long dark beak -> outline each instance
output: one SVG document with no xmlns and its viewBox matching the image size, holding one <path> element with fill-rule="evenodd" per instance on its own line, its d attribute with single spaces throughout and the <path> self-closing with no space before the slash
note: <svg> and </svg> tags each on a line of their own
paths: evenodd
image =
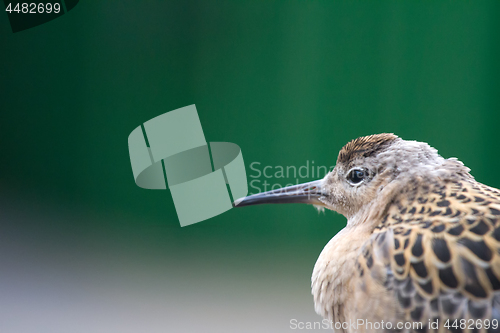
<svg viewBox="0 0 500 333">
<path fill-rule="evenodd" d="M 321 179 L 315 181 L 282 188 L 275 190 L 260 193 L 238 199 L 234 203 L 235 207 L 240 207 L 252 205 L 265 204 L 303 203 L 317 205 L 325 205 L 318 199 L 323 196 L 322 189 L 323 180 Z"/>
</svg>

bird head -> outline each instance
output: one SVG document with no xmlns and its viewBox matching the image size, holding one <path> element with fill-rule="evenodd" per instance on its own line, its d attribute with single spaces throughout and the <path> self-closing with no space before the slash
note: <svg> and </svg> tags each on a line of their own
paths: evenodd
<svg viewBox="0 0 500 333">
<path fill-rule="evenodd" d="M 241 207 L 250 205 L 280 203 L 304 203 L 314 205 L 321 209 L 325 208 L 338 212 L 350 219 L 368 206 L 385 199 L 398 188 L 416 179 L 428 179 L 434 177 L 445 178 L 454 172 L 469 171 L 463 164 L 455 159 L 446 160 L 439 155 L 436 150 L 425 143 L 413 141 L 405 141 L 393 134 L 384 133 L 357 138 L 346 144 L 340 151 L 334 169 L 323 178 L 315 181 L 256 194 L 236 200 L 235 207 Z"/>
</svg>

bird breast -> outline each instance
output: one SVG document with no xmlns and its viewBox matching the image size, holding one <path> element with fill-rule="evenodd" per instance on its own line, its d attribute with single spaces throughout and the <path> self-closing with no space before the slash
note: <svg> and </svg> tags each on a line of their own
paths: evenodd
<svg viewBox="0 0 500 333">
<path fill-rule="evenodd" d="M 360 226 L 352 226 L 348 225 L 333 237 L 323 249 L 314 267 L 312 278 L 312 293 L 314 297 L 315 309 L 317 313 L 330 320 L 335 321 L 346 321 L 345 305 L 350 303 L 350 297 L 352 297 L 352 279 L 356 276 L 355 267 L 356 259 L 363 244 L 366 241 L 367 237 Z"/>
</svg>

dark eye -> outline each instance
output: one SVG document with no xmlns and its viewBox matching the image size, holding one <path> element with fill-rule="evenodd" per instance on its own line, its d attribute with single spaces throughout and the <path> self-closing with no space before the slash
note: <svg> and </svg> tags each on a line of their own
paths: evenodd
<svg viewBox="0 0 500 333">
<path fill-rule="evenodd" d="M 351 183 L 356 184 L 357 184 L 364 180 L 365 176 L 365 172 L 363 170 L 355 169 L 353 170 L 351 170 L 347 178 Z"/>
</svg>

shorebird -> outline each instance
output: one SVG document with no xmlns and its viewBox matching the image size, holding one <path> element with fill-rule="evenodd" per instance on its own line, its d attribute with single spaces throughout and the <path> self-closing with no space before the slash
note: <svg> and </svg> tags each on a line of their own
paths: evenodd
<svg viewBox="0 0 500 333">
<path fill-rule="evenodd" d="M 469 168 L 455 158 L 445 159 L 427 143 L 404 140 L 393 134 L 379 134 L 354 139 L 340 150 L 335 167 L 323 179 L 250 196 L 235 201 L 236 207 L 273 203 L 306 203 L 338 212 L 347 218 L 347 225 L 329 241 L 319 256 L 313 270 L 311 284 L 316 312 L 331 322 L 334 329 L 340 332 L 370 332 L 374 331 L 423 332 L 433 331 L 492 332 L 500 330 L 500 190 L 479 183 L 471 176 Z"/>
</svg>

